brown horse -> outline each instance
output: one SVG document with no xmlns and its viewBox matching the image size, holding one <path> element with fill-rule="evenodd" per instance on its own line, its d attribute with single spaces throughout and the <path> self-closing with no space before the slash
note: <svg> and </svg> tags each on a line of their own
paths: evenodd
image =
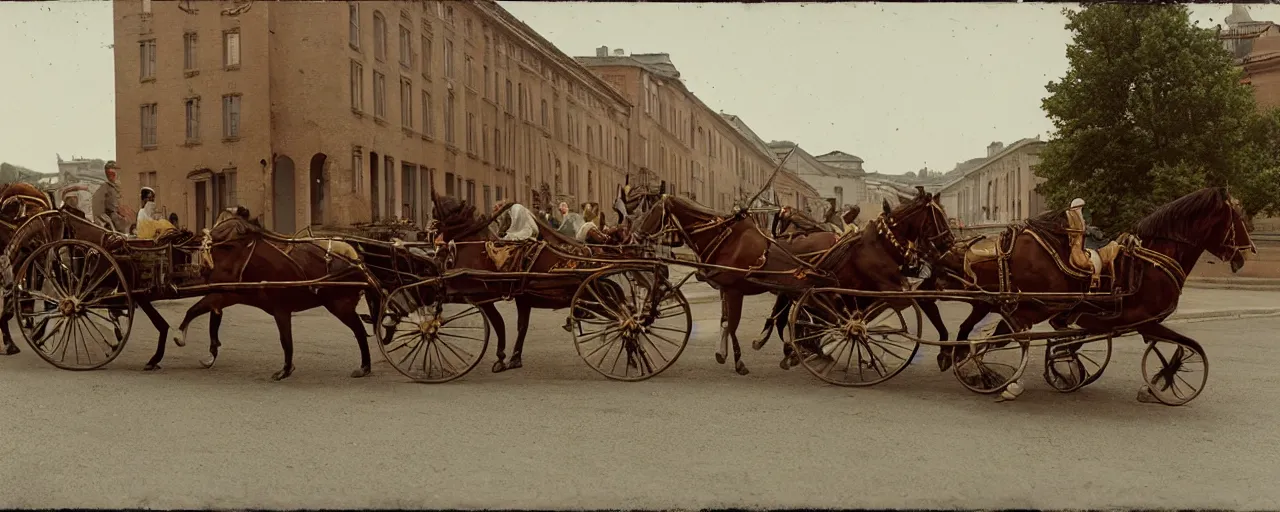
<svg viewBox="0 0 1280 512">
<path fill-rule="evenodd" d="M 936 197 L 922 191 L 911 204 L 892 210 L 887 200 L 883 204 L 884 212 L 860 235 L 842 238 L 814 264 L 802 260 L 762 232 L 745 208 L 727 217 L 683 198 L 666 196 L 643 219 L 636 230 L 641 238 L 688 246 L 697 256 L 704 279 L 720 291 L 723 300 L 721 342 L 716 354 L 717 361 L 723 365 L 731 342 L 737 374 L 750 373 L 741 359 L 741 350 L 736 335 L 744 297 L 768 292 L 793 294 L 823 281 L 847 288 L 882 291 L 903 290 L 901 267 L 917 256 L 916 245 L 935 244 L 942 250 L 948 249 L 953 238 Z"/>
<path fill-rule="evenodd" d="M 17 182 L 0 185 L 0 247 L 7 247 L 13 238 L 14 233 L 31 217 L 42 212 L 52 210 L 52 205 L 44 193 L 34 186 L 24 182 Z M 0 355 L 13 355 L 21 351 L 14 342 L 9 329 L 9 323 L 14 315 L 14 310 L 6 306 L 0 314 L 0 332 L 3 336 L 3 346 L 0 350 Z M 5 287 L 2 300 L 5 305 L 14 304 L 11 288 Z M 38 244 L 48 240 L 33 241 L 27 247 L 32 249 Z"/>
<path fill-rule="evenodd" d="M 271 378 L 278 381 L 290 376 L 294 369 L 291 314 L 322 306 L 350 329 L 355 336 L 360 350 L 360 367 L 351 373 L 351 377 L 363 377 L 371 374 L 371 360 L 365 327 L 356 310 L 363 293 L 378 294 L 377 285 L 370 278 L 357 254 L 347 244 L 292 240 L 270 232 L 241 215 L 224 212 L 207 234 L 209 259 L 213 263 L 207 277 L 208 284 L 249 283 L 287 283 L 281 287 L 247 286 L 241 291 L 210 293 L 188 309 L 180 328 L 184 332 L 193 318 L 212 312 L 211 330 L 216 329 L 213 318 L 220 319 L 222 310 L 233 305 L 243 304 L 255 307 L 273 316 L 276 321 L 285 364 Z M 217 334 L 215 330 L 211 335 L 210 357 L 200 363 L 207 368 L 212 366 L 218 354 Z M 152 362 L 157 365 L 164 352 L 163 335 Z M 365 287 L 325 285 L 331 283 L 367 283 Z"/>
<path fill-rule="evenodd" d="M 1073 322 L 1092 333 L 1137 331 L 1147 343 L 1166 339 L 1203 353 L 1199 343 L 1160 323 L 1176 309 L 1184 282 L 1203 252 L 1209 252 L 1238 271 L 1244 264 L 1244 252 L 1257 250 L 1248 233 L 1247 221 L 1237 201 L 1222 187 L 1208 187 L 1166 204 L 1137 223 L 1132 232 L 1137 238 L 1122 235 L 1110 285 L 1118 293 L 1105 299 L 1064 301 L 1024 299 L 998 323 L 996 334 L 1027 330 L 1046 319 L 1061 329 Z M 972 286 L 983 290 L 1022 293 L 1090 293 L 1090 276 L 1071 275 L 1060 267 L 1067 249 L 1065 235 L 1060 235 L 1066 218 L 1059 210 L 1008 228 L 997 242 L 1009 256 L 1003 269 L 999 259 L 970 263 Z M 974 301 L 974 309 L 959 330 L 957 339 L 966 340 L 976 323 L 994 310 L 993 303 Z M 953 253 L 938 262 L 951 276 L 966 276 L 964 260 Z M 955 347 L 947 364 L 965 358 L 968 347 Z M 942 287 L 955 287 L 960 277 L 941 280 Z"/>
</svg>

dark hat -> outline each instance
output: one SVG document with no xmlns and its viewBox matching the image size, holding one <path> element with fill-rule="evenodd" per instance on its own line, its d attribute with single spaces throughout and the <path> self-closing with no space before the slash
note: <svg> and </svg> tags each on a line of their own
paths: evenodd
<svg viewBox="0 0 1280 512">
<path fill-rule="evenodd" d="M 108 160 L 104 166 L 104 170 L 118 169 L 120 168 L 117 163 L 113 160 Z"/>
</svg>

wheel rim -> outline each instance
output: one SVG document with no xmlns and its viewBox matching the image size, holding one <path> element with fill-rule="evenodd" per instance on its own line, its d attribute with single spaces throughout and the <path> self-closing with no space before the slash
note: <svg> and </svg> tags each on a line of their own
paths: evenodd
<svg viewBox="0 0 1280 512">
<path fill-rule="evenodd" d="M 1142 359 L 1142 371 L 1146 391 L 1161 403 L 1172 406 L 1184 405 L 1197 397 L 1205 387 L 1208 375 L 1208 363 L 1206 355 L 1196 348 L 1169 340 L 1153 340 L 1148 343 Z"/>
<path fill-rule="evenodd" d="M 830 384 L 855 387 L 872 386 L 888 380 L 904 371 L 919 350 L 918 338 L 923 327 L 923 317 L 913 300 L 910 308 L 896 309 L 879 300 L 863 310 L 851 304 L 853 298 L 832 293 L 807 293 L 793 311 L 790 323 L 792 350 L 797 352 L 801 364 L 814 376 Z M 908 310 L 913 319 L 902 313 Z"/>
<path fill-rule="evenodd" d="M 684 351 L 692 330 L 692 315 L 687 299 L 656 271 L 629 270 L 608 271 L 591 275 L 579 288 L 572 301 L 570 320 L 575 347 L 580 357 L 596 372 L 612 380 L 637 381 L 649 379 L 670 367 Z M 651 301 L 656 301 L 657 308 L 650 307 Z"/>
<path fill-rule="evenodd" d="M 388 363 L 403 375 L 419 383 L 442 383 L 454 380 L 470 372 L 481 360 L 486 352 L 490 334 L 489 320 L 477 306 L 469 303 L 446 303 L 435 300 L 435 288 L 422 283 L 400 288 L 391 293 L 384 302 L 383 312 L 374 322 L 378 345 Z"/>
<path fill-rule="evenodd" d="M 45 361 L 57 367 L 70 370 L 92 370 L 110 363 L 122 352 L 131 331 L 134 307 L 122 269 L 111 255 L 99 246 L 78 240 L 64 240 L 43 246 L 26 259 L 19 273 L 15 292 L 16 312 L 20 329 L 31 348 Z"/>
<path fill-rule="evenodd" d="M 964 357 L 958 358 L 953 367 L 953 374 L 962 385 L 971 391 L 982 394 L 991 394 L 1001 392 L 1010 384 L 1021 378 L 1029 358 L 1029 343 L 1012 339 L 1008 335 L 1004 336 L 972 340 L 968 346 L 963 346 Z M 1005 325 L 1009 325 L 1007 318 L 1001 318 Z"/>
<path fill-rule="evenodd" d="M 1076 391 L 1096 381 L 1101 375 L 1109 363 L 1112 352 L 1112 338 L 1108 337 L 1104 339 L 1087 342 L 1051 342 L 1045 351 L 1045 365 L 1044 380 L 1058 392 L 1068 393 Z"/>
</svg>

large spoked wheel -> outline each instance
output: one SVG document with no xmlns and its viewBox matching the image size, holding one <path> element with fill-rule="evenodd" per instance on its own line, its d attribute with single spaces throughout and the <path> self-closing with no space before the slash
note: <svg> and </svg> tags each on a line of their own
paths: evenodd
<svg viewBox="0 0 1280 512">
<path fill-rule="evenodd" d="M 1046 382 L 1057 391 L 1064 393 L 1074 392 L 1096 381 L 1101 375 L 1109 363 L 1112 352 L 1112 337 L 1108 336 L 1100 340 L 1092 337 L 1088 338 L 1078 336 L 1073 339 L 1060 339 L 1050 341 L 1045 351 L 1044 372 L 1043 376 Z"/>
<path fill-rule="evenodd" d="M 477 306 L 469 303 L 447 303 L 441 286 L 424 282 L 398 288 L 385 298 L 382 312 L 375 322 L 377 344 L 388 362 L 404 376 L 421 383 L 442 383 L 454 380 L 470 372 L 480 361 L 486 352 L 490 334 L 489 320 Z"/>
<path fill-rule="evenodd" d="M 1139 401 L 1148 402 L 1150 397 L 1168 406 L 1181 406 L 1196 398 L 1204 388 L 1208 377 L 1208 363 L 1206 355 L 1200 347 L 1162 339 L 1150 338 L 1143 356 L 1141 368 L 1145 383 L 1138 397 Z"/>
<path fill-rule="evenodd" d="M 624 381 L 642 381 L 660 373 L 676 362 L 686 346 L 692 330 L 692 317 L 688 300 L 660 272 L 649 269 L 610 269 L 593 274 L 580 285 L 571 302 L 570 320 L 575 346 L 580 357 L 597 372 L 610 379 Z"/>
<path fill-rule="evenodd" d="M 97 369 L 111 362 L 121 353 L 130 334 L 135 306 L 129 291 L 124 272 L 114 258 L 98 245 L 78 240 L 61 240 L 39 247 L 27 258 L 19 271 L 14 293 L 17 304 L 18 323 L 26 340 L 42 359 L 59 368 L 78 371 Z"/>
<path fill-rule="evenodd" d="M 959 346 L 956 351 L 964 355 L 956 357 L 953 372 L 958 381 L 969 390 L 982 394 L 992 394 L 1001 392 L 1020 379 L 1029 361 L 1030 345 L 1028 341 L 1015 339 L 1010 335 L 1000 335 L 971 340 L 967 346 Z M 997 328 L 1003 324 L 1007 330 L 1012 324 L 1002 313 Z"/>
<path fill-rule="evenodd" d="M 893 378 L 906 368 L 919 350 L 918 340 L 923 326 L 923 315 L 914 300 L 904 300 L 895 308 L 880 299 L 864 307 L 859 307 L 854 296 L 828 291 L 815 292 L 811 290 L 801 296 L 793 308 L 789 321 L 790 343 L 800 363 L 817 378 L 834 385 L 856 387 L 872 386 Z"/>
</svg>

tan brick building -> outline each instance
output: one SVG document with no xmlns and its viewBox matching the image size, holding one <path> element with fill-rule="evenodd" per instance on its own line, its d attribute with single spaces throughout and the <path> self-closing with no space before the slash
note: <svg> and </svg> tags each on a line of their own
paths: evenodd
<svg viewBox="0 0 1280 512">
<path fill-rule="evenodd" d="M 457 2 L 297 2 L 116 0 L 114 8 L 117 154 L 124 190 L 154 186 L 161 206 L 182 216 L 181 223 L 194 228 L 208 226 L 219 208 L 242 204 L 263 215 L 268 227 L 287 233 L 308 225 L 342 225 L 379 218 L 398 217 L 424 221 L 429 213 L 429 187 L 487 206 L 504 197 L 532 203 L 533 191 L 544 187 L 573 204 L 591 199 L 606 204 L 630 166 L 630 104 L 626 98 L 491 1 Z M 136 203 L 136 194 L 126 193 L 125 200 Z"/>
<path fill-rule="evenodd" d="M 635 105 L 631 120 L 633 173 L 643 180 L 668 182 L 669 189 L 713 208 L 724 210 L 759 191 L 776 166 L 776 161 L 770 153 L 759 148 L 745 135 L 686 88 L 668 54 L 626 54 L 620 48 L 610 55 L 607 47 L 600 47 L 595 57 L 577 57 L 578 60 L 620 91 Z"/>
</svg>

